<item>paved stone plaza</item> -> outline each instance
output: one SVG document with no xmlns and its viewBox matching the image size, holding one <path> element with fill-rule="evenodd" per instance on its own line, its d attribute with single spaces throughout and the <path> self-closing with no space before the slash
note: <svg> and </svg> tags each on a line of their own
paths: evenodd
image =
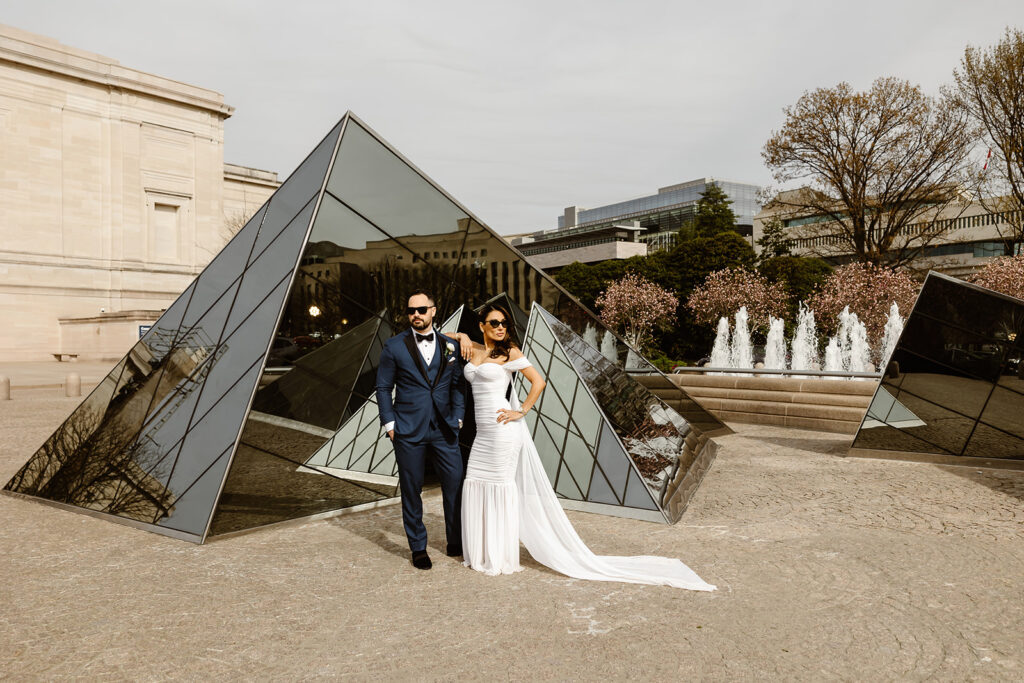
<svg viewBox="0 0 1024 683">
<path fill-rule="evenodd" d="M 439 495 L 428 494 L 426 512 L 434 570 L 422 573 L 409 566 L 398 506 L 259 531 L 198 546 L 9 496 L 0 496 L 0 574 L 3 578 L 0 620 L 0 676 L 9 679 L 256 680 L 314 678 L 391 679 L 689 679 L 1020 680 L 1024 675 L 1024 473 L 843 458 L 850 437 L 772 427 L 733 425 L 739 433 L 719 439 L 722 450 L 680 524 L 671 526 L 570 512 L 581 535 L 597 553 L 678 555 L 720 590 L 710 593 L 568 579 L 526 560 L 526 572 L 491 579 L 444 557 Z M 55 388 L 23 389 L 15 381 L 14 400 L 0 403 L 0 477 L 5 483 L 77 403 Z"/>
</svg>

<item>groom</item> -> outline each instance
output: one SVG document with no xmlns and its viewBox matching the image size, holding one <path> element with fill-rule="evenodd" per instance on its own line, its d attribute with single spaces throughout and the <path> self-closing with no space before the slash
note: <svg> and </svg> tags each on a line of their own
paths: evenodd
<svg viewBox="0 0 1024 683">
<path fill-rule="evenodd" d="M 448 556 L 461 556 L 461 489 L 464 476 L 463 462 L 458 443 L 458 431 L 462 425 L 465 403 L 461 379 L 463 369 L 458 344 L 432 329 L 436 307 L 433 295 L 419 289 L 409 296 L 406 312 L 412 328 L 388 340 L 384 345 L 377 374 L 376 393 L 380 418 L 389 437 L 393 442 L 398 467 L 404 525 L 412 555 L 412 564 L 419 569 L 430 569 L 432 564 L 426 550 L 427 532 L 422 520 L 422 491 L 427 453 L 433 454 L 434 468 L 441 482 Z"/>
</svg>

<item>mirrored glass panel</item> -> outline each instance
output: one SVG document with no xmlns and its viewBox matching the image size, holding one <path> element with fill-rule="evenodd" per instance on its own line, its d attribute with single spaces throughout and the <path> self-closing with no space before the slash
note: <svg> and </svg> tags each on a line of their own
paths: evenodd
<svg viewBox="0 0 1024 683">
<path fill-rule="evenodd" d="M 855 448 L 991 458 L 1020 458 L 1022 453 L 1024 398 L 1021 363 L 1020 333 L 1024 302 L 934 272 L 929 274 L 865 419 L 853 442 Z"/>
<path fill-rule="evenodd" d="M 390 235 L 399 239 L 416 253 L 434 252 L 436 248 L 449 256 L 434 258 L 453 263 L 460 257 L 460 245 L 450 240 L 459 234 L 459 222 L 469 217 L 410 166 L 387 148 L 357 123 L 350 121 L 344 132 L 336 162 L 327 185 L 328 192 L 344 203 L 352 210 Z"/>
</svg>

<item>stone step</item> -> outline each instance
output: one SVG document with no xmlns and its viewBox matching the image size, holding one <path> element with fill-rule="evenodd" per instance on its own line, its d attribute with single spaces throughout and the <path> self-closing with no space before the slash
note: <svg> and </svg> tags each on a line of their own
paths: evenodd
<svg viewBox="0 0 1024 683">
<path fill-rule="evenodd" d="M 684 391 L 694 387 L 714 387 L 742 389 L 839 394 L 872 396 L 877 386 L 878 380 L 856 380 L 813 378 L 805 379 L 761 376 L 745 377 L 730 375 L 701 375 L 689 373 L 670 375 L 671 381 L 681 387 Z"/>
<path fill-rule="evenodd" d="M 723 421 L 756 424 L 765 424 L 783 426 L 792 428 L 805 429 L 852 435 L 856 433 L 860 423 L 851 421 L 808 418 L 795 416 L 775 415 L 727 411 L 716 411 L 716 415 Z"/>
<path fill-rule="evenodd" d="M 699 400 L 705 398 L 726 398 L 748 400 L 775 401 L 785 403 L 824 404 L 865 408 L 870 404 L 871 396 L 858 395 L 803 392 L 791 392 L 751 389 L 732 389 L 717 387 L 693 387 L 687 389 L 686 393 L 693 398 Z M 664 400 L 668 400 L 670 392 L 662 391 L 653 392 Z"/>
<path fill-rule="evenodd" d="M 855 422 L 859 424 L 867 407 L 856 407 L 794 403 L 786 403 L 770 401 L 758 401 L 722 398 L 707 398 L 699 401 L 704 408 L 716 414 L 726 411 L 731 412 L 754 413 L 795 417 Z"/>
</svg>

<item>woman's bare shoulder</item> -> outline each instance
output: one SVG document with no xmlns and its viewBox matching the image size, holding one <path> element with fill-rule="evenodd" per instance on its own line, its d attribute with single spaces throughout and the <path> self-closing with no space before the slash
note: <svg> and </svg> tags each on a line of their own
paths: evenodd
<svg viewBox="0 0 1024 683">
<path fill-rule="evenodd" d="M 524 355 L 521 350 L 517 347 L 513 347 L 510 349 L 508 361 L 512 361 L 517 360 L 524 357 Z"/>
</svg>

